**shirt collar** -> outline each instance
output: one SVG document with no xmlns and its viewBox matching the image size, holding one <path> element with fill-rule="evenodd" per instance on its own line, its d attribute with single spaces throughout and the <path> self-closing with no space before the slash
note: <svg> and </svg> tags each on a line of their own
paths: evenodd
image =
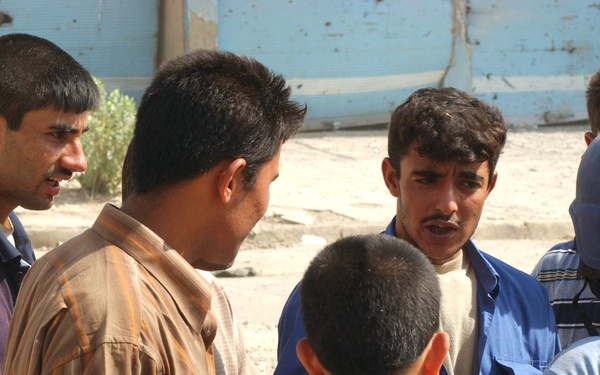
<svg viewBox="0 0 600 375">
<path fill-rule="evenodd" d="M 160 282 L 170 294 L 190 326 L 197 333 L 202 333 L 211 304 L 211 288 L 209 283 L 197 273 L 191 265 L 186 261 L 171 247 L 147 227 L 122 212 L 112 204 L 106 204 L 92 228 L 96 232 L 105 239 L 113 243 L 133 258 Z"/>
<path fill-rule="evenodd" d="M 470 260 L 475 272 L 478 283 L 486 293 L 493 297 L 498 296 L 500 277 L 494 268 L 484 256 L 482 252 L 475 246 L 470 238 L 463 248 Z"/>
<path fill-rule="evenodd" d="M 3 234 L 0 234 L 0 259 L 3 263 L 14 261 L 18 262 L 22 258 L 22 254 L 18 251 L 14 244 Z M 14 241 L 14 235 L 13 238 Z"/>
</svg>

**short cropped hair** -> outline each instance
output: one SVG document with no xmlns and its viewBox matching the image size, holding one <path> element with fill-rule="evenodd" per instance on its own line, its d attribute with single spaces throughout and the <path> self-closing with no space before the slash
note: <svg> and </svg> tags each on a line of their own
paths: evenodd
<svg viewBox="0 0 600 375">
<path fill-rule="evenodd" d="M 300 287 L 301 306 L 308 342 L 324 368 L 334 375 L 391 375 L 402 371 L 416 360 L 422 353 L 439 327 L 440 289 L 437 277 L 432 265 L 424 254 L 406 242 L 395 237 L 381 234 L 343 238 L 325 248 L 313 259 L 304 275 Z"/>
<path fill-rule="evenodd" d="M 291 90 L 281 75 L 277 75 L 256 60 L 221 51 L 198 50 L 166 62 L 160 68 L 142 97 L 131 146 L 131 190 L 142 193 L 201 175 L 226 159 L 244 158 L 247 162 L 244 171 L 244 188 L 252 188 L 261 167 L 275 156 L 281 145 L 301 128 L 307 107 L 290 100 Z"/>
<path fill-rule="evenodd" d="M 423 88 L 415 92 L 393 112 L 389 126 L 388 143 L 388 155 L 395 172 L 399 175 L 400 160 L 413 148 L 421 155 L 436 161 L 456 160 L 462 163 L 469 163 L 477 161 L 488 161 L 491 181 L 497 162 L 506 141 L 507 126 L 499 110 L 464 92 L 454 88 Z"/>
<path fill-rule="evenodd" d="M 57 111 L 80 113 L 97 108 L 100 98 L 97 86 L 89 72 L 66 52 L 48 40 L 28 34 L 10 34 L 0 37 L 0 115 L 6 119 L 9 129 L 18 130 L 25 113 L 53 106 Z"/>
<path fill-rule="evenodd" d="M 591 131 L 594 137 L 600 132 L 600 69 L 592 76 L 589 82 L 586 92 L 587 108 Z"/>
</svg>

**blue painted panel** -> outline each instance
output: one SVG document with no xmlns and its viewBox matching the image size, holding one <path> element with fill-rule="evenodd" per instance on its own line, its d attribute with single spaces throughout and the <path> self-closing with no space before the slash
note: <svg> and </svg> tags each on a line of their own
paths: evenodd
<svg viewBox="0 0 600 375">
<path fill-rule="evenodd" d="M 569 91 L 561 92 L 551 91 L 504 93 L 500 94 L 490 93 L 476 95 L 487 102 L 498 106 L 510 124 L 519 127 L 530 127 L 535 125 L 539 125 L 582 120 L 587 118 L 587 113 L 585 107 L 585 98 L 584 89 L 576 91 Z"/>
<path fill-rule="evenodd" d="M 294 88 L 295 98 L 307 102 L 309 120 L 333 120 L 359 114 L 383 114 L 389 120 L 389 113 L 417 87 L 437 85 L 443 76 L 450 57 L 452 38 L 452 2 L 435 0 L 413 1 L 383 1 L 257 0 L 219 0 L 219 49 L 254 57 L 287 78 Z"/>
<path fill-rule="evenodd" d="M 382 111 L 383 122 L 389 122 L 390 112 L 404 101 L 417 87 L 409 87 L 404 89 L 390 90 L 385 90 L 368 93 L 361 92 L 335 95 L 295 95 L 294 99 L 302 103 L 307 103 L 311 111 L 312 118 L 319 118 L 326 123 L 330 123 L 337 120 L 331 115 L 331 108 L 344 107 L 344 112 L 339 117 L 347 116 L 374 115 L 378 115 Z M 382 121 L 376 116 L 377 121 Z"/>
<path fill-rule="evenodd" d="M 470 0 L 469 4 L 468 25 L 469 42 L 472 47 L 472 87 L 475 94 L 498 105 L 509 121 L 518 125 L 530 125 L 551 122 L 557 120 L 566 121 L 586 118 L 584 91 L 590 75 L 600 68 L 600 50 L 597 39 L 600 26 L 600 5 L 592 0 L 533 0 L 527 1 L 499 0 L 492 2 L 488 0 Z"/>
<path fill-rule="evenodd" d="M 26 0 L 2 0 L 0 4 L 0 11 L 10 15 L 12 23 L 0 26 L 0 35 L 18 32 L 33 34 L 49 39 L 71 54 L 94 75 L 100 77 L 109 89 L 119 88 L 126 93 L 139 97 L 154 72 L 157 45 L 158 11 L 157 2 L 148 0 L 62 0 L 53 2 Z"/>
</svg>

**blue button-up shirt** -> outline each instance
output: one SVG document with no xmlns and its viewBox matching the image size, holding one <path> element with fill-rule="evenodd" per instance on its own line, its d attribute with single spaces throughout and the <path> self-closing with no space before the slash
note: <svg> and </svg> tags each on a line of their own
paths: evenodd
<svg viewBox="0 0 600 375">
<path fill-rule="evenodd" d="M 20 221 L 14 213 L 10 213 L 9 216 L 13 226 L 13 235 L 15 246 L 12 245 L 4 235 L 0 232 L 0 370 L 4 356 L 4 351 L 7 338 L 9 323 L 13 313 L 13 306 L 17 295 L 18 289 L 26 271 L 35 259 L 34 253 L 29 239 Z"/>
<path fill-rule="evenodd" d="M 478 250 L 470 239 L 464 246 L 463 250 L 470 260 L 477 278 L 478 329 L 477 362 L 478 374 L 484 375 L 495 374 L 539 374 L 550 362 L 560 349 L 553 312 L 544 289 L 540 283 L 530 276 L 495 258 Z M 286 375 L 307 374 L 296 355 L 296 343 L 302 338 L 306 336 L 302 320 L 300 302 L 299 285 L 297 285 L 287 300 L 278 324 L 278 363 L 273 375 Z M 395 217 L 383 233 L 395 236 Z M 448 374 L 443 366 L 439 374 Z"/>
</svg>

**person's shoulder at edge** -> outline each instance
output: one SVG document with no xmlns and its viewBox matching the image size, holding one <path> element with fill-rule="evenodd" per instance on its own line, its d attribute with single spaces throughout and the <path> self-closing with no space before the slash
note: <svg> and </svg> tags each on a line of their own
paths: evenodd
<svg viewBox="0 0 600 375">
<path fill-rule="evenodd" d="M 107 274 L 95 270 L 100 263 L 109 263 L 107 252 L 95 250 L 107 245 L 106 241 L 91 229 L 87 230 L 57 247 L 35 261 L 25 276 L 17 302 L 21 304 L 22 309 L 26 304 L 34 306 L 43 303 L 52 305 L 51 311 L 62 308 L 62 303 L 56 302 L 66 297 L 65 293 L 70 291 L 83 280 L 96 280 L 99 285 L 108 285 Z M 99 296 L 92 289 L 82 288 L 76 292 L 78 300 L 90 299 L 98 302 Z"/>
<path fill-rule="evenodd" d="M 577 252 L 575 249 L 575 243 L 573 239 L 565 242 L 558 243 L 553 246 L 545 253 L 541 256 L 530 275 L 539 280 L 542 273 L 546 273 L 549 271 L 554 272 L 558 269 L 564 269 L 565 267 L 576 268 L 579 262 L 579 257 Z"/>
<path fill-rule="evenodd" d="M 549 252 L 555 250 L 574 250 L 575 248 L 575 241 L 572 239 L 570 240 L 558 243 L 551 247 L 548 251 Z"/>
<path fill-rule="evenodd" d="M 51 250 L 43 256 L 38 259 L 33 263 L 31 268 L 25 276 L 24 285 L 26 280 L 34 275 L 39 278 L 45 275 L 51 276 L 55 278 L 60 278 L 61 274 L 56 272 L 59 267 L 63 272 L 70 267 L 76 264 L 82 259 L 86 257 L 90 253 L 83 251 L 72 251 L 75 249 L 79 249 L 95 239 L 100 241 L 100 238 L 94 233 L 92 229 L 88 229 L 57 247 Z M 90 268 L 93 265 L 89 264 Z"/>
<path fill-rule="evenodd" d="M 592 336 L 575 342 L 559 353 L 544 371 L 542 375 L 588 374 L 589 375 L 600 374 L 600 337 L 596 336 Z"/>
</svg>

